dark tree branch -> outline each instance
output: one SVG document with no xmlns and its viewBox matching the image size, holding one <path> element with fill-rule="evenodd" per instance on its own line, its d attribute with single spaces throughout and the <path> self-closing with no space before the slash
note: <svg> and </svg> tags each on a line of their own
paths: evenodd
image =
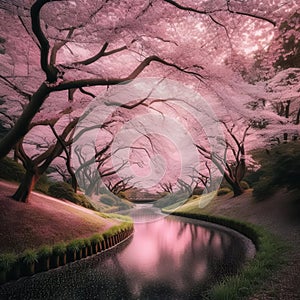
<svg viewBox="0 0 300 300">
<path fill-rule="evenodd" d="M 230 6 L 230 0 L 227 0 L 227 10 L 232 14 L 242 15 L 245 16 L 258 19 L 264 21 L 265 21 L 273 25 L 274 26 L 276 26 L 276 22 L 266 17 L 260 16 L 253 14 L 245 12 L 239 11 L 234 11 Z"/>
<path fill-rule="evenodd" d="M 40 46 L 40 62 L 42 70 L 45 72 L 47 80 L 50 83 L 56 82 L 58 70 L 52 66 L 48 64 L 50 46 L 48 41 L 43 32 L 41 28 L 40 16 L 40 12 L 43 6 L 47 3 L 53 1 L 59 1 L 57 0 L 38 0 L 32 5 L 31 10 L 31 12 L 32 30 L 39 42 Z"/>
<path fill-rule="evenodd" d="M 173 63 L 168 62 L 162 59 L 157 56 L 149 56 L 142 61 L 131 74 L 126 77 L 122 78 L 113 78 L 109 79 L 97 78 L 90 78 L 78 80 L 68 81 L 64 81 L 57 85 L 52 87 L 52 91 L 58 91 L 67 90 L 73 88 L 78 88 L 91 86 L 102 85 L 115 85 L 128 82 L 134 79 L 152 62 L 158 62 L 164 65 L 172 67 L 181 72 L 194 76 L 198 79 L 202 81 L 202 77 L 198 72 L 189 71 L 185 68 L 180 67 Z"/>
<path fill-rule="evenodd" d="M 1 75 L 0 76 L 1 80 L 3 80 L 4 84 L 9 87 L 16 91 L 17 93 L 26 98 L 30 100 L 31 96 L 32 95 L 28 93 L 21 90 L 20 88 L 5 77 Z"/>
<path fill-rule="evenodd" d="M 56 42 L 53 47 L 51 53 L 50 60 L 50 64 L 53 65 L 56 63 L 57 52 L 66 44 L 71 37 L 74 31 L 74 28 L 71 28 L 68 33 L 66 39 L 59 42 Z"/>
<path fill-rule="evenodd" d="M 172 5 L 181 10 L 186 11 L 193 12 L 199 14 L 208 15 L 219 12 L 223 12 L 227 11 L 232 14 L 242 15 L 245 16 L 249 17 L 254 18 L 265 21 L 273 25 L 274 26 L 276 26 L 276 22 L 266 17 L 260 16 L 253 14 L 245 12 L 239 11 L 234 11 L 230 6 L 230 1 L 227 1 L 227 10 L 222 9 L 206 10 L 201 10 L 186 6 L 184 6 L 180 4 L 175 1 L 171 0 L 164 0 L 164 2 L 166 2 Z"/>
</svg>

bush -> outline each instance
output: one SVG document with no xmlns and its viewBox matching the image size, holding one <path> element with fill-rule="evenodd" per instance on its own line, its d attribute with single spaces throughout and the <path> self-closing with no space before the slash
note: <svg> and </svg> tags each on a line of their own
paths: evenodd
<svg viewBox="0 0 300 300">
<path fill-rule="evenodd" d="M 65 199 L 82 206 L 88 208 L 96 210 L 92 204 L 86 196 L 84 195 L 74 193 L 73 189 L 71 185 L 65 182 L 55 182 L 50 185 L 48 190 L 48 194 L 53 197 L 60 199 Z"/>
<path fill-rule="evenodd" d="M 217 193 L 218 196 L 223 195 L 225 195 L 231 192 L 232 190 L 231 189 L 227 187 L 222 187 L 224 188 L 220 188 Z"/>
<path fill-rule="evenodd" d="M 38 259 L 41 258 L 49 257 L 52 253 L 52 247 L 48 246 L 44 246 L 42 247 L 39 249 L 38 249 L 37 253 Z"/>
<path fill-rule="evenodd" d="M 109 195 L 105 194 L 103 195 L 101 195 L 100 200 L 103 203 L 107 205 L 114 206 L 116 205 L 116 202 L 114 198 Z"/>
<path fill-rule="evenodd" d="M 40 178 L 35 185 L 35 190 L 41 192 L 45 194 L 48 194 L 48 191 L 50 183 L 49 184 L 48 178 L 46 174 L 43 174 Z"/>
<path fill-rule="evenodd" d="M 52 249 L 54 255 L 61 255 L 65 253 L 66 251 L 66 244 L 64 242 L 60 242 L 62 243 L 55 244 Z"/>
<path fill-rule="evenodd" d="M 285 187 L 291 190 L 299 190 L 300 188 L 299 184 L 300 180 L 300 145 L 299 141 L 295 141 L 289 143 L 277 145 L 269 151 L 261 150 L 255 152 L 253 156 L 260 164 L 261 166 L 259 171 L 261 175 L 258 182 L 254 186 L 254 196 L 259 200 L 266 196 L 269 196 L 279 188 Z"/>
<path fill-rule="evenodd" d="M 25 174 L 25 170 L 23 166 L 22 165 L 7 157 L 0 159 L 0 178 L 10 181 L 14 181 L 19 182 L 23 180 Z"/>
<path fill-rule="evenodd" d="M 241 181 L 240 184 L 240 185 L 242 188 L 242 189 L 246 190 L 250 189 L 250 188 L 249 184 L 245 181 Z"/>
<path fill-rule="evenodd" d="M 96 244 L 102 241 L 103 239 L 103 235 L 96 233 L 98 234 L 94 234 L 91 238 L 90 241 L 92 244 Z"/>
<path fill-rule="evenodd" d="M 74 240 L 70 242 L 67 246 L 67 250 L 71 252 L 75 251 L 79 251 L 81 248 L 81 242 L 78 241 L 80 240 Z"/>
<path fill-rule="evenodd" d="M 262 177 L 259 179 L 261 180 L 254 184 L 254 186 L 253 195 L 256 200 L 259 201 L 266 199 L 270 196 L 276 191 L 276 187 L 273 184 L 272 178 L 270 177 Z"/>
<path fill-rule="evenodd" d="M 38 255 L 36 251 L 32 249 L 28 249 L 26 250 L 25 250 L 22 256 L 22 261 L 26 263 L 26 264 L 30 264 L 38 261 Z"/>
<path fill-rule="evenodd" d="M 17 260 L 17 258 L 15 254 L 11 253 L 7 253 L 5 254 L 1 254 L 0 257 L 0 271 L 10 271 L 13 265 Z"/>
<path fill-rule="evenodd" d="M 55 182 L 49 186 L 48 193 L 50 195 L 57 198 L 61 199 L 72 200 L 74 195 L 73 196 L 74 192 L 72 188 L 68 183 L 64 182 Z"/>
<path fill-rule="evenodd" d="M 120 201 L 121 202 L 116 204 L 119 206 L 119 208 L 124 209 L 128 209 L 132 208 L 133 204 L 129 201 L 124 199 Z"/>
</svg>

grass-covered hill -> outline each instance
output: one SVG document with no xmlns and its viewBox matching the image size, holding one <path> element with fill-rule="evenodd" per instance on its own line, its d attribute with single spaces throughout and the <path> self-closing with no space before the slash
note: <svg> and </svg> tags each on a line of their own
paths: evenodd
<svg viewBox="0 0 300 300">
<path fill-rule="evenodd" d="M 37 248 L 43 244 L 52 245 L 61 241 L 69 241 L 76 238 L 89 237 L 95 233 L 99 233 L 103 232 L 109 228 L 120 223 L 118 220 L 102 217 L 96 212 L 74 204 L 67 201 L 63 201 L 41 194 L 34 192 L 31 194 L 29 203 L 24 204 L 13 200 L 10 197 L 18 186 L 16 184 L 1 181 L 0 186 L 0 253 L 9 252 L 19 253 L 29 248 Z"/>
</svg>

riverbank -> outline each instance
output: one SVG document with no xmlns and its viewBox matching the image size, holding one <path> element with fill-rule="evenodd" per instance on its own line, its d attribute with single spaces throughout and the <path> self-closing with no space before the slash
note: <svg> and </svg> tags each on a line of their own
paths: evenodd
<svg viewBox="0 0 300 300">
<path fill-rule="evenodd" d="M 0 181 L 0 253 L 13 252 L 17 254 L 29 248 L 37 248 L 45 244 L 50 245 L 63 241 L 66 242 L 76 238 L 84 238 L 89 237 L 95 233 L 103 233 L 112 227 L 121 224 L 118 220 L 101 217 L 91 210 L 76 205 L 70 202 L 60 200 L 41 194 L 34 192 L 30 196 L 29 203 L 26 204 L 14 201 L 10 197 L 18 187 L 11 183 Z"/>
<path fill-rule="evenodd" d="M 179 208 L 178 211 L 186 211 L 194 213 L 212 215 L 230 218 L 262 226 L 286 243 L 288 246 L 285 253 L 286 263 L 266 281 L 258 292 L 249 299 L 254 300 L 272 300 L 276 299 L 281 300 L 287 300 L 300 299 L 300 280 L 299 276 L 300 262 L 300 222 L 297 214 L 293 208 L 292 201 L 293 195 L 282 191 L 263 201 L 258 203 L 253 199 L 251 191 L 247 191 L 246 193 L 233 199 L 231 195 L 217 197 L 211 201 L 207 207 L 201 209 L 196 201 L 188 206 Z"/>
</svg>

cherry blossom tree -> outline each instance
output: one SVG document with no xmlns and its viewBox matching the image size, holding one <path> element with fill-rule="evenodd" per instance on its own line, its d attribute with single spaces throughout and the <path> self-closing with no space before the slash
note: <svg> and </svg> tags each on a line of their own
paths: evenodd
<svg viewBox="0 0 300 300">
<path fill-rule="evenodd" d="M 245 127 L 241 133 L 240 126 L 237 130 L 236 124 L 230 125 L 224 122 L 223 122 L 227 135 L 223 142 L 224 142 L 226 149 L 225 156 L 221 157 L 215 153 L 206 148 L 201 145 L 196 145 L 199 152 L 202 155 L 207 159 L 210 159 L 217 167 L 220 171 L 221 174 L 224 174 L 224 177 L 228 183 L 232 188 L 235 196 L 241 195 L 243 193 L 243 189 L 241 186 L 241 182 L 246 172 L 245 142 L 246 137 L 248 131 L 250 127 L 249 125 Z"/>
<path fill-rule="evenodd" d="M 172 76 L 180 76 L 182 80 L 204 80 L 203 68 L 211 66 L 211 61 L 221 62 L 233 47 L 244 48 L 249 44 L 240 44 L 240 33 L 258 28 L 264 32 L 261 39 L 270 32 L 282 14 L 297 6 L 293 0 L 282 6 L 281 1 L 265 4 L 257 0 L 249 1 L 246 6 L 240 1 L 219 0 L 214 2 L 200 1 L 196 3 L 189 1 L 183 4 L 172 0 L 134 1 L 73 1 L 27 0 L 1 2 L 1 27 L 6 29 L 1 40 L 3 61 L 2 84 L 8 88 L 21 91 L 22 97 L 27 98 L 27 104 L 14 126 L 0 142 L 0 157 L 5 156 L 19 140 L 28 132 L 30 122 L 45 102 L 52 103 L 57 91 L 68 91 L 70 100 L 76 91 L 91 86 L 108 86 L 127 82 L 142 74 L 162 74 Z"/>
<path fill-rule="evenodd" d="M 64 150 L 64 145 L 70 144 L 72 138 L 71 133 L 78 119 L 76 118 L 66 125 L 60 134 L 57 133 L 54 126 L 59 121 L 59 117 L 46 122 L 34 124 L 31 129 L 41 130 L 46 131 L 41 128 L 37 129 L 37 127 L 49 126 L 55 134 L 53 141 L 49 146 L 48 142 L 46 146 L 47 148 L 43 151 L 41 151 L 41 144 L 38 145 L 39 149 L 38 153 L 35 153 L 31 150 L 29 154 L 25 149 L 24 138 L 19 141 L 15 147 L 16 155 L 21 161 L 26 171 L 25 176 L 23 180 L 19 186 L 13 197 L 16 201 L 26 202 L 28 201 L 28 197 L 30 193 L 41 176 L 51 164 L 55 158 L 62 154 Z"/>
<path fill-rule="evenodd" d="M 62 118 L 67 107 L 74 112 L 77 105 L 84 106 L 83 98 L 87 96 L 91 99 L 97 94 L 113 85 L 125 84 L 140 76 L 158 76 L 176 79 L 200 91 L 211 89 L 220 96 L 226 86 L 236 90 L 235 94 L 228 92 L 216 108 L 222 120 L 227 111 L 233 108 L 254 126 L 268 124 L 261 133 L 270 136 L 270 124 L 289 121 L 289 126 L 299 124 L 299 108 L 295 97 L 282 98 L 290 86 L 282 84 L 280 93 L 272 86 L 278 77 L 267 83 L 267 88 L 262 92 L 262 82 L 239 89 L 244 84 L 235 79 L 232 70 L 246 72 L 252 60 L 247 58 L 254 50 L 265 48 L 274 36 L 270 52 L 278 59 L 297 59 L 299 26 L 297 22 L 299 5 L 296 0 L 287 2 L 280 0 L 265 3 L 258 0 L 243 1 L 233 0 L 201 1 L 145 0 L 125 1 L 81 1 L 13 0 L 0 2 L 0 68 L 0 97 L 4 100 L 0 113 L 6 128 L 12 126 L 0 141 L 0 157 L 5 156 L 13 147 L 28 171 L 27 178 L 15 195 L 16 199 L 25 201 L 34 183 L 56 157 L 64 153 L 71 174 L 68 146 L 72 143 L 72 131 L 80 114 L 75 114 L 61 126 L 59 134 L 55 128 Z M 231 140 L 223 141 L 232 153 L 236 166 L 229 168 L 230 163 L 215 159 L 211 153 L 203 152 L 210 160 L 223 164 L 227 179 L 238 185 L 244 164 L 243 153 L 246 133 L 238 140 L 226 123 L 225 128 Z M 37 126 L 51 128 L 52 140 L 47 151 L 29 153 L 25 146 L 33 138 L 31 132 Z M 258 110 L 252 108 L 259 99 L 267 99 L 271 105 Z M 278 51 L 277 45 L 284 45 L 284 53 Z M 145 101 L 139 101 L 136 105 L 146 105 Z M 252 109 L 245 109 L 247 102 Z M 214 102 L 213 97 L 208 96 L 209 101 Z M 122 107 L 133 110 L 134 106 Z M 169 110 L 163 109 L 162 113 L 167 114 Z M 115 170 L 106 169 L 106 174 Z M 272 126 L 273 133 L 277 126 Z"/>
</svg>

